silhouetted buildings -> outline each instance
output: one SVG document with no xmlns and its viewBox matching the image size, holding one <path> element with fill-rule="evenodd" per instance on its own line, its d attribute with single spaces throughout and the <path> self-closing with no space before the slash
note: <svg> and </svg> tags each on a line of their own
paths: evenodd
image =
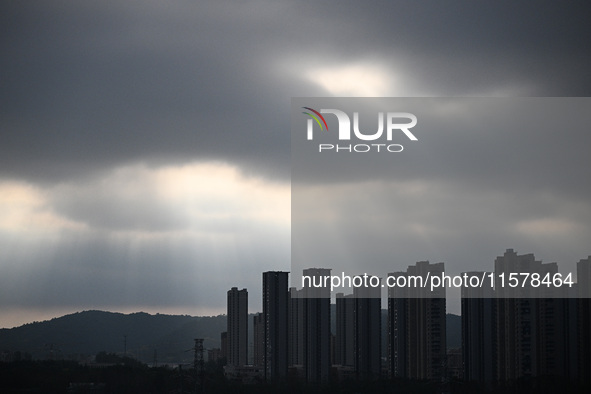
<svg viewBox="0 0 591 394">
<path fill-rule="evenodd" d="M 591 380 L 591 255 L 586 259 L 580 260 L 577 264 L 577 294 L 579 298 L 577 304 L 578 309 L 577 314 L 578 343 L 579 351 L 577 358 L 578 364 L 578 373 L 580 377 L 586 377 L 587 381 Z"/>
<path fill-rule="evenodd" d="M 381 287 L 362 286 L 354 288 L 354 342 L 353 346 L 354 352 L 354 362 L 356 377 L 361 380 L 375 380 L 380 378 L 381 372 Z"/>
<path fill-rule="evenodd" d="M 331 275 L 331 269 L 310 268 L 303 271 L 303 287 L 288 289 L 289 272 L 263 272 L 263 312 L 253 315 L 253 366 L 246 368 L 246 340 L 247 292 L 233 287 L 228 293 L 228 322 L 227 345 L 222 334 L 221 357 L 226 353 L 234 374 L 261 378 L 269 382 L 282 382 L 296 377 L 308 383 L 327 384 L 333 376 L 340 379 L 373 380 L 384 378 L 382 356 L 386 359 L 389 378 L 423 380 L 433 385 L 460 379 L 478 384 L 481 389 L 495 389 L 508 382 L 521 382 L 540 377 L 551 377 L 588 382 L 591 376 L 591 287 L 591 257 L 577 263 L 578 283 L 571 285 L 508 285 L 510 278 L 554 278 L 560 275 L 557 264 L 537 262 L 533 254 L 519 255 L 509 248 L 503 255 L 496 258 L 493 272 L 469 272 L 458 275 L 463 278 L 461 289 L 461 348 L 446 349 L 446 285 L 432 287 L 429 278 L 444 279 L 444 263 L 417 262 L 403 271 L 388 274 L 387 351 L 382 353 L 382 334 L 381 285 L 353 285 L 353 294 L 336 293 L 335 336 L 331 334 L 330 288 L 318 280 Z M 478 287 L 472 284 L 483 280 L 487 281 Z"/>
<path fill-rule="evenodd" d="M 580 288 L 588 289 L 585 279 L 585 269 L 589 269 L 589 261 L 581 260 L 577 267 L 579 283 L 569 286 L 552 282 L 559 276 L 557 263 L 544 264 L 536 260 L 533 254 L 519 255 L 509 248 L 504 254 L 495 260 L 495 289 L 485 286 L 481 288 L 462 287 L 462 338 L 465 380 L 477 382 L 489 388 L 492 384 L 541 377 L 556 377 L 571 381 L 580 380 L 589 381 L 591 370 L 583 365 L 589 356 L 590 348 L 589 339 L 591 332 L 588 321 L 591 310 L 584 311 L 585 303 L 588 307 L 589 298 L 581 298 Z M 520 282 L 532 277 L 541 279 L 532 286 L 531 281 Z M 476 272 L 467 274 L 479 277 L 490 273 Z M 514 278 L 511 286 L 507 281 Z"/>
<path fill-rule="evenodd" d="M 475 287 L 463 286 L 461 290 L 462 340 L 462 354 L 464 369 L 463 374 L 464 380 L 480 382 L 487 387 L 491 387 L 496 378 L 496 366 L 495 329 L 496 325 L 495 310 L 495 301 L 492 286 Z M 479 278 L 488 274 L 484 272 L 467 272 L 468 277 L 475 276 Z"/>
<path fill-rule="evenodd" d="M 263 359 L 264 369 L 264 377 L 266 381 L 275 381 L 287 379 L 288 356 L 288 312 L 289 304 L 288 281 L 288 272 L 281 272 L 271 271 L 263 273 L 263 303 L 264 337 L 264 355 Z"/>
<path fill-rule="evenodd" d="M 227 292 L 227 340 L 228 344 L 227 349 L 228 365 L 238 367 L 246 365 L 248 362 L 247 352 L 248 348 L 248 294 L 246 289 L 239 290 L 234 287 Z"/>
<path fill-rule="evenodd" d="M 259 367 L 264 367 L 265 340 L 265 321 L 263 313 L 256 313 L 253 317 L 253 365 Z"/>
<path fill-rule="evenodd" d="M 288 350 L 289 366 L 303 369 L 304 359 L 304 312 L 306 304 L 305 299 L 302 295 L 303 290 L 292 287 L 290 290 L 288 326 Z"/>
<path fill-rule="evenodd" d="M 221 343 L 220 350 L 220 354 L 221 358 L 226 360 L 226 364 L 227 364 L 228 356 L 228 335 L 227 331 L 225 331 L 220 333 L 220 345 Z"/>
<path fill-rule="evenodd" d="M 446 367 L 447 371 L 447 380 L 463 380 L 463 357 L 461 348 L 451 348 L 447 350 L 447 363 Z"/>
<path fill-rule="evenodd" d="M 218 348 L 207 349 L 207 361 L 210 362 L 216 362 L 220 360 L 221 358 L 221 350 L 222 349 Z"/>
<path fill-rule="evenodd" d="M 496 379 L 502 381 L 539 376 L 552 376 L 573 377 L 577 368 L 570 356 L 576 349 L 576 332 L 574 331 L 576 315 L 576 303 L 565 297 L 569 296 L 567 287 L 542 285 L 537 286 L 523 285 L 512 287 L 499 281 L 500 273 L 510 278 L 511 273 L 528 274 L 539 274 L 541 278 L 551 278 L 558 273 L 557 263 L 544 264 L 535 260 L 533 254 L 518 255 L 512 249 L 508 249 L 503 256 L 499 256 L 495 261 L 496 294 Z"/>
<path fill-rule="evenodd" d="M 304 303 L 304 320 L 303 324 L 304 330 L 303 358 L 306 381 L 310 383 L 326 383 L 329 381 L 331 365 L 331 354 L 330 341 L 331 337 L 330 324 L 330 288 L 326 287 L 315 287 L 313 285 L 303 287 Z M 310 268 L 303 271 L 303 275 L 312 278 L 321 278 L 330 275 L 331 269 L 315 268 Z"/>
<path fill-rule="evenodd" d="M 356 322 L 355 311 L 355 300 L 353 294 L 345 295 L 342 293 L 336 293 L 336 313 L 335 364 L 343 366 L 355 367 L 355 326 Z"/>
<path fill-rule="evenodd" d="M 437 275 L 444 272 L 444 263 L 430 264 L 427 260 L 408 267 L 407 271 L 388 274 L 395 280 L 406 285 L 389 287 L 388 302 L 388 359 L 390 375 L 396 378 L 424 379 L 434 381 L 442 381 L 446 375 L 445 367 L 446 363 L 446 309 L 445 288 L 438 288 L 431 292 L 429 288 L 416 285 L 409 286 L 410 283 L 425 281 L 429 275 Z"/>
<path fill-rule="evenodd" d="M 497 380 L 504 381 L 535 375 L 537 357 L 536 336 L 536 321 L 537 313 L 536 300 L 530 297 L 533 290 L 529 287 L 506 287 L 500 282 L 499 273 L 504 273 L 508 275 L 512 272 L 521 273 L 530 273 L 535 272 L 541 267 L 541 262 L 535 261 L 534 254 L 517 255 L 512 249 L 508 249 L 503 256 L 499 256 L 495 261 L 495 272 L 497 305 L 496 312 L 496 360 Z"/>
</svg>

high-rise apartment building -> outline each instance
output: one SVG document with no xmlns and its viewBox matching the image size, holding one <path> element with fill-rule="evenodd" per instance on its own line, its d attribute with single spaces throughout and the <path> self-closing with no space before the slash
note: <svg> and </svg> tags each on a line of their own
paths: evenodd
<svg viewBox="0 0 591 394">
<path fill-rule="evenodd" d="M 220 357 L 225 360 L 225 361 L 227 365 L 228 359 L 228 338 L 227 331 L 225 331 L 220 333 Z"/>
<path fill-rule="evenodd" d="M 558 275 L 558 264 L 537 262 L 533 254 L 518 255 L 513 249 L 507 249 L 505 253 L 495 259 L 495 289 L 485 286 L 477 288 L 471 287 L 462 287 L 462 336 L 465 379 L 489 386 L 493 381 L 504 382 L 541 376 L 553 376 L 574 380 L 579 372 L 577 356 L 580 352 L 577 323 L 578 302 L 575 296 L 576 287 L 548 285 L 548 280 Z M 477 272 L 466 274 L 489 278 L 490 273 Z M 534 285 L 526 278 L 538 278 Z"/>
<path fill-rule="evenodd" d="M 227 292 L 227 340 L 228 344 L 227 349 L 228 365 L 236 367 L 245 366 L 248 362 L 248 293 L 246 289 L 239 290 L 234 287 Z"/>
<path fill-rule="evenodd" d="M 253 316 L 253 365 L 257 367 L 264 367 L 265 333 L 265 321 L 263 313 L 258 313 Z"/>
<path fill-rule="evenodd" d="M 277 381 L 287 379 L 288 355 L 288 311 L 289 307 L 288 278 L 288 272 L 269 271 L 263 273 L 263 308 L 264 330 L 264 376 L 266 381 Z"/>
<path fill-rule="evenodd" d="M 578 293 L 577 312 L 578 322 L 577 326 L 578 332 L 578 355 L 577 359 L 578 365 L 578 376 L 581 381 L 591 382 L 591 288 L 591 255 L 586 259 L 580 260 L 577 264 L 577 287 Z"/>
<path fill-rule="evenodd" d="M 288 324 L 289 325 L 288 334 L 288 354 L 289 366 L 299 367 L 304 365 L 304 325 L 305 299 L 302 295 L 303 290 L 298 290 L 295 288 L 291 288 L 290 291 Z"/>
<path fill-rule="evenodd" d="M 495 301 L 493 288 L 489 286 L 477 287 L 463 286 L 461 290 L 462 341 L 463 376 L 465 380 L 479 383 L 487 388 L 491 388 L 496 376 L 496 365 L 495 340 L 496 336 Z M 491 273 L 479 272 L 468 272 L 461 275 L 469 277 L 475 276 L 479 278 L 486 277 Z"/>
<path fill-rule="evenodd" d="M 362 380 L 375 380 L 380 378 L 381 372 L 381 287 L 356 287 L 353 294 L 354 300 L 354 363 L 357 379 Z"/>
<path fill-rule="evenodd" d="M 335 363 L 337 365 L 355 367 L 355 300 L 352 294 L 346 296 L 342 293 L 336 293 L 336 316 Z"/>
<path fill-rule="evenodd" d="M 302 290 L 305 298 L 304 303 L 304 368 L 306 381 L 310 383 L 327 383 L 330 377 L 331 359 L 330 344 L 331 340 L 330 321 L 331 317 L 330 310 L 330 288 L 326 287 L 315 287 L 312 285 L 307 284 Z M 310 268 L 303 271 L 304 277 L 317 278 L 316 284 L 319 282 L 318 278 L 323 278 L 330 275 L 331 269 L 315 268 Z"/>
<path fill-rule="evenodd" d="M 496 366 L 497 380 L 504 381 L 534 376 L 537 367 L 536 322 L 538 310 L 537 301 L 531 294 L 532 290 L 529 286 L 512 288 L 501 283 L 500 274 L 508 275 L 513 272 L 518 273 L 530 273 L 537 272 L 542 262 L 536 261 L 533 254 L 518 255 L 511 249 L 507 249 L 503 256 L 497 257 L 495 261 L 495 274 L 497 303 L 496 312 Z"/>
<path fill-rule="evenodd" d="M 446 354 L 446 309 L 445 288 L 438 288 L 431 292 L 428 288 L 417 286 L 395 287 L 389 287 L 388 304 L 389 334 L 388 358 L 391 377 L 397 377 L 423 379 L 435 381 L 441 381 L 445 376 Z M 406 272 L 392 273 L 388 275 L 395 278 L 401 277 L 399 283 L 417 280 L 426 280 L 428 275 L 439 275 L 444 272 L 444 263 L 431 264 L 426 261 L 422 261 L 413 266 L 409 266 Z"/>
<path fill-rule="evenodd" d="M 572 376 L 576 368 L 571 357 L 576 348 L 576 332 L 571 329 L 576 319 L 576 303 L 569 299 L 569 288 L 565 286 L 561 287 L 543 285 L 532 286 L 527 282 L 514 287 L 508 285 L 507 279 L 516 274 L 522 278 L 526 275 L 538 275 L 542 279 L 547 276 L 552 279 L 558 272 L 558 265 L 554 263 L 544 263 L 535 260 L 534 254 L 519 255 L 512 249 L 507 249 L 503 256 L 497 257 L 495 261 L 496 295 L 496 331 L 497 380 L 502 381 L 539 376 L 558 376 L 565 377 Z M 504 286 L 500 279 L 503 274 L 505 281 Z"/>
</svg>

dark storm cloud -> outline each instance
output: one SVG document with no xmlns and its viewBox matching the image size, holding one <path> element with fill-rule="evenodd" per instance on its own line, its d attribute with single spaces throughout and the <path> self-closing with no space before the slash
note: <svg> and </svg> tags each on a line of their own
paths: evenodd
<svg viewBox="0 0 591 394">
<path fill-rule="evenodd" d="M 273 101 L 263 105 L 268 89 L 263 83 L 264 73 L 253 59 L 260 55 L 252 46 L 241 48 L 239 37 L 244 35 L 244 22 L 221 19 L 223 15 L 207 6 L 189 5 L 164 7 L 154 3 L 121 6 L 114 4 L 74 4 L 46 6 L 4 14 L 5 18 L 18 18 L 9 25 L 12 29 L 4 60 L 6 67 L 3 145 L 4 170 L 28 176 L 56 176 L 129 161 L 160 159 L 194 160 L 199 159 L 232 159 L 239 162 L 262 151 L 274 161 L 288 154 L 287 136 L 265 129 L 265 109 L 273 112 Z"/>
<path fill-rule="evenodd" d="M 588 183 L 582 181 L 591 165 L 591 159 L 585 150 L 591 143 L 588 127 L 591 120 L 588 109 L 591 103 L 588 98 L 445 98 L 441 99 L 415 98 L 365 101 L 358 99 L 301 99 L 292 114 L 294 127 L 304 130 L 306 118 L 299 109 L 303 103 L 319 108 L 339 108 L 349 113 L 360 110 L 360 127 L 364 132 L 376 129 L 378 111 L 403 110 L 415 113 L 419 121 L 412 131 L 418 135 L 418 141 L 410 141 L 403 136 L 391 142 L 403 143 L 405 151 L 399 154 L 359 156 L 342 154 L 318 155 L 316 145 L 302 137 L 292 140 L 294 172 L 302 182 L 349 182 L 361 180 L 382 179 L 438 181 L 444 180 L 462 190 L 464 186 L 474 190 L 503 190 L 518 194 L 550 192 L 568 195 L 572 198 L 586 200 L 591 190 Z M 328 114 L 329 130 L 337 129 L 338 125 L 334 116 Z M 335 144 L 337 138 L 327 133 L 321 142 Z"/>
<path fill-rule="evenodd" d="M 251 1 L 238 4 L 222 2 L 130 2 L 11 2 L 2 5 L 2 131 L 0 135 L 0 167 L 4 176 L 37 179 L 69 177 L 131 161 L 217 159 L 231 161 L 250 170 L 283 177 L 288 174 L 287 108 L 290 96 L 325 95 L 320 89 L 302 81 L 295 64 L 297 74 L 285 75 L 274 69 L 281 59 L 332 65 L 371 58 L 381 59 L 386 67 L 401 70 L 406 89 L 403 94 L 465 95 L 478 94 L 588 95 L 591 90 L 588 13 L 576 5 L 553 2 L 511 2 L 501 3 L 445 2 L 422 3 L 410 2 L 377 2 L 362 7 L 358 2 L 328 2 L 316 3 Z"/>
</svg>

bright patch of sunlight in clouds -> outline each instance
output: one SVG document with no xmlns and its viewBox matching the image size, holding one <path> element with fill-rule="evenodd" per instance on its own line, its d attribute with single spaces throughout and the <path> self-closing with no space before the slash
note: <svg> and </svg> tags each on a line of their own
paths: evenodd
<svg viewBox="0 0 591 394">
<path fill-rule="evenodd" d="M 376 97 L 392 95 L 394 86 L 393 87 L 392 73 L 379 65 L 358 63 L 339 66 L 335 66 L 323 67 L 312 69 L 305 74 L 306 79 L 318 85 L 327 91 L 332 95 L 337 96 Z"/>
<path fill-rule="evenodd" d="M 4 233 L 23 238 L 29 238 L 40 231 L 58 233 L 62 229 L 93 230 L 138 236 L 146 234 L 228 232 L 244 230 L 244 226 L 265 226 L 290 228 L 290 184 L 269 183 L 261 178 L 243 176 L 235 167 L 224 164 L 212 163 L 192 163 L 187 165 L 151 168 L 141 165 L 121 167 L 97 179 L 92 179 L 82 183 L 65 183 L 47 187 L 36 186 L 15 182 L 0 183 L 0 228 Z"/>
<path fill-rule="evenodd" d="M 276 184 L 268 182 L 262 178 L 246 177 L 235 168 L 227 165 L 213 164 L 190 164 L 180 167 L 165 167 L 156 171 L 154 177 L 161 197 L 175 206 L 182 207 L 195 218 L 206 216 L 224 218 L 231 217 L 278 224 L 289 226 L 290 220 L 290 188 L 288 184 Z"/>
<path fill-rule="evenodd" d="M 5 233 L 29 237 L 55 231 L 57 229 L 62 228 L 79 229 L 85 227 L 80 224 L 69 220 L 56 214 L 49 205 L 46 195 L 39 187 L 35 187 L 21 182 L 2 182 L 0 185 L 0 230 Z"/>
<path fill-rule="evenodd" d="M 541 218 L 537 219 L 519 221 L 516 225 L 516 230 L 525 236 L 536 238 L 546 238 L 552 240 L 558 238 L 566 238 L 584 230 L 580 224 L 566 218 Z"/>
</svg>

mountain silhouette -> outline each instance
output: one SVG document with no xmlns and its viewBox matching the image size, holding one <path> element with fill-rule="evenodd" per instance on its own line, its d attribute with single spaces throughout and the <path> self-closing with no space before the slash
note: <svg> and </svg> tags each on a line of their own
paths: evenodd
<svg viewBox="0 0 591 394">
<path fill-rule="evenodd" d="M 142 312 L 126 314 L 92 310 L 72 314 L 42 322 L 36 322 L 10 329 L 0 329 L 0 352 L 14 352 L 29 353 L 33 359 L 73 359 L 83 361 L 102 351 L 129 356 L 150 364 L 156 359 L 158 363 L 171 363 L 192 362 L 193 354 L 194 338 L 204 338 L 204 348 L 220 348 L 220 333 L 226 330 L 226 316 L 202 317 L 194 317 L 186 315 L 153 315 Z"/>
<path fill-rule="evenodd" d="M 198 317 L 183 315 L 150 314 L 143 312 L 128 314 L 91 310 L 67 315 L 42 322 L 36 322 L 10 329 L 0 329 L 0 361 L 2 355 L 15 352 L 28 353 L 34 359 L 69 359 L 81 361 L 92 361 L 97 352 L 105 352 L 132 357 L 145 363 L 151 364 L 155 361 L 159 364 L 193 363 L 194 354 L 192 350 L 195 338 L 204 338 L 204 349 L 220 348 L 220 333 L 226 330 L 226 316 Z M 461 347 L 461 317 L 449 313 L 446 317 L 447 323 L 447 348 L 457 348 Z M 384 352 L 387 345 L 387 311 L 382 309 L 382 345 Z M 252 315 L 249 315 L 249 343 L 252 344 Z M 333 304 L 332 317 L 334 321 L 336 309 Z"/>
</svg>

